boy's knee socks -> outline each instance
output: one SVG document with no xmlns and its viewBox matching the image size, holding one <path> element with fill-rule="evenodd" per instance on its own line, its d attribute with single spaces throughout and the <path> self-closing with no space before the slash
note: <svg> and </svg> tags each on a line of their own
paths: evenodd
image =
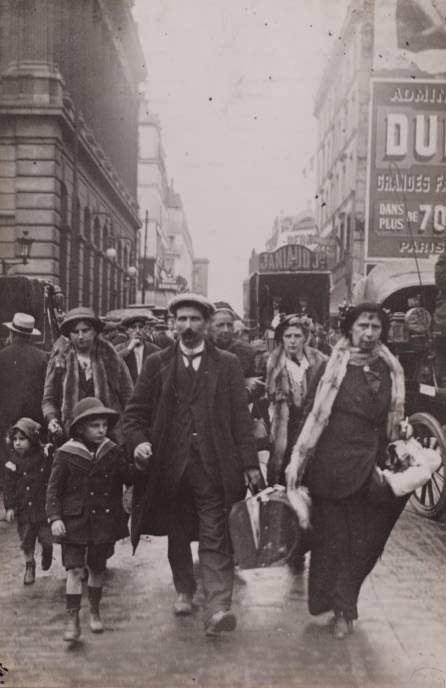
<svg viewBox="0 0 446 688">
<path fill-rule="evenodd" d="M 81 605 L 81 601 L 82 595 L 78 594 L 67 594 L 66 597 L 66 603 L 67 609 L 75 610 L 79 610 Z"/>
</svg>

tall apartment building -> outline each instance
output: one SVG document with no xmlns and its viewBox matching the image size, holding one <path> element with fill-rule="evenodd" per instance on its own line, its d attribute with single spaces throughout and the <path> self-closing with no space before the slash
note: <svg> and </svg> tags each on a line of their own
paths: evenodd
<svg viewBox="0 0 446 688">
<path fill-rule="evenodd" d="M 284 245 L 291 244 L 298 244 L 306 246 L 311 250 L 316 250 L 319 244 L 317 226 L 311 210 L 307 209 L 296 215 L 286 215 L 282 214 L 274 219 L 271 235 L 265 243 L 266 250 L 271 252 Z"/>
<path fill-rule="evenodd" d="M 446 249 L 446 223 L 444 155 L 444 141 L 446 102 L 446 2 L 442 0 L 351 0 L 341 31 L 320 82 L 315 102 L 315 114 L 318 124 L 318 138 L 316 156 L 316 222 L 329 247 L 329 262 L 333 275 L 332 307 L 351 297 L 355 282 L 381 261 L 412 259 L 414 255 L 429 260 Z"/>
<path fill-rule="evenodd" d="M 168 182 L 166 159 L 162 138 L 162 130 L 159 118 L 150 111 L 146 98 L 142 96 L 139 123 L 140 130 L 138 168 L 138 198 L 144 225 L 140 232 L 139 247 L 139 268 L 140 282 L 138 288 L 137 300 L 160 307 L 166 307 L 170 299 L 180 290 L 190 290 L 195 287 L 203 294 L 207 293 L 207 259 L 194 259 L 193 244 L 181 196 L 174 188 L 173 181 Z"/>
<path fill-rule="evenodd" d="M 364 268 L 364 243 L 368 134 L 369 83 L 372 54 L 371 50 L 372 28 L 370 9 L 364 1 L 350 3 L 342 28 L 339 41 L 324 71 L 315 100 L 315 115 L 317 119 L 316 187 L 316 221 L 322 238 L 326 240 L 329 247 L 328 256 L 338 294 L 334 293 L 331 300 L 341 303 L 344 297 L 350 298 L 353 273 L 361 274 Z"/>
<path fill-rule="evenodd" d="M 144 60 L 131 10 L 131 0 L 0 0 L 0 112 L 2 123 L 0 134 L 0 251 L 6 266 L 15 253 L 16 240 L 25 231 L 33 240 L 31 260 L 26 266 L 13 266 L 10 271 L 48 280 L 62 286 L 69 308 L 81 304 L 92 307 L 100 314 L 134 298 L 134 283 L 128 279 L 128 267 L 135 262 L 136 234 L 140 224 L 137 204 L 138 86 L 145 78 Z"/>
</svg>

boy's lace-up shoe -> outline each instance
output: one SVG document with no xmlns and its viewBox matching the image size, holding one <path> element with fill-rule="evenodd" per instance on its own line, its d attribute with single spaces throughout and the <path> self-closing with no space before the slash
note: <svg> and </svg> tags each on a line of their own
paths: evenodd
<svg viewBox="0 0 446 688">
<path fill-rule="evenodd" d="M 64 641 L 71 642 L 76 641 L 80 637 L 81 633 L 80 623 L 79 618 L 79 609 L 67 609 L 67 619 L 63 639 L 64 637 Z"/>
</svg>

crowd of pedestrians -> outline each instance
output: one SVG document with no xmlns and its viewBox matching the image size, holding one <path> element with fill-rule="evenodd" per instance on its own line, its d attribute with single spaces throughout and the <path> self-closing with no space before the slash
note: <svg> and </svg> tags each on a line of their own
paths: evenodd
<svg viewBox="0 0 446 688">
<path fill-rule="evenodd" d="M 104 631 L 99 611 L 107 559 L 113 555 L 115 541 L 130 534 L 134 551 L 142 534 L 167 536 L 167 555 L 176 592 L 173 610 L 176 616 L 192 615 L 197 587 L 190 543 L 196 539 L 203 594 L 203 623 L 206 636 L 213 637 L 235 629 L 237 621 L 231 607 L 235 563 L 228 528 L 228 515 L 234 503 L 268 486 L 281 485 L 292 491 L 302 482 L 309 488 L 313 502 L 309 580 L 309 613 L 334 612 L 334 637 L 343 638 L 353 629 L 361 585 L 379 557 L 407 498 L 395 498 L 388 485 L 377 484 L 375 467 L 384 467 L 386 443 L 394 438 L 404 413 L 404 377 L 400 364 L 385 345 L 388 317 L 378 304 L 366 303 L 346 311 L 338 341 L 329 346 L 313 321 L 307 304 L 303 312 L 280 317 L 274 331 L 274 347 L 269 352 L 264 341 L 250 342 L 250 333 L 227 302 L 213 303 L 197 294 L 180 294 L 171 301 L 168 319 L 161 323 L 142 311 L 127 314 L 118 328 L 108 326 L 89 308 L 77 307 L 64 314 L 59 337 L 48 356 L 31 343 L 36 331 L 32 315 L 19 313 L 7 324 L 11 338 L 0 354 L 0 395 L 4 505 L 8 522 L 16 521 L 25 561 L 24 585 L 34 584 L 36 574 L 35 547 L 38 540 L 42 547 L 41 570 L 50 569 L 54 542 L 61 545 L 62 562 L 67 571 L 65 641 L 75 641 L 81 634 L 79 619 L 83 582 L 86 578 L 91 632 Z M 269 432 L 267 469 L 259 463 L 259 448 L 253 432 L 253 417 L 260 414 Z M 131 485 L 130 520 L 123 506 L 123 490 Z"/>
</svg>

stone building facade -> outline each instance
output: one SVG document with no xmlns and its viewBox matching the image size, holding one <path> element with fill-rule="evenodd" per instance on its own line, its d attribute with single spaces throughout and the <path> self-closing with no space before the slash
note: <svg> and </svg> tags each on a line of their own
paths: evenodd
<svg viewBox="0 0 446 688">
<path fill-rule="evenodd" d="M 351 301 L 355 284 L 381 261 L 405 261 L 411 268 L 414 254 L 431 261 L 439 251 L 444 251 L 446 232 L 446 208 L 443 197 L 444 157 L 442 138 L 435 133 L 444 129 L 444 105 L 446 101 L 446 29 L 444 0 L 351 0 L 337 41 L 321 79 L 315 101 L 315 114 L 318 125 L 316 160 L 316 220 L 322 237 L 327 241 L 330 267 L 333 275 L 332 305 L 335 309 L 345 299 Z M 404 127 L 390 125 L 395 121 L 419 128 L 418 137 L 414 131 L 408 137 L 407 148 L 418 147 L 422 154 L 403 151 Z M 400 181 L 424 179 L 426 188 L 403 188 Z M 426 207 L 433 209 L 432 217 L 424 225 L 422 209 Z M 384 190 L 380 189 L 382 178 L 387 180 Z M 412 95 L 397 97 L 406 90 Z M 438 95 L 425 96 L 428 91 Z"/>
<path fill-rule="evenodd" d="M 161 123 L 157 115 L 150 112 L 146 98 L 142 96 L 139 119 L 138 200 L 142 215 L 146 218 L 140 234 L 139 249 L 139 271 L 140 279 L 137 296 L 138 301 L 164 308 L 176 292 L 197 288 L 201 294 L 207 295 L 207 259 L 195 259 L 193 244 L 181 195 L 175 190 L 173 180 L 168 181 L 166 159 L 163 143 Z"/>
<path fill-rule="evenodd" d="M 369 90 L 370 71 L 372 62 L 372 9 L 366 0 L 356 0 L 350 3 L 337 43 L 323 74 L 315 99 L 315 115 L 317 119 L 316 184 L 316 220 L 321 236 L 327 242 L 329 265 L 333 272 L 334 291 L 332 301 L 341 304 L 344 298 L 350 300 L 354 273 L 361 274 L 364 269 L 364 239 L 367 165 Z"/>
<path fill-rule="evenodd" d="M 25 230 L 33 239 L 31 259 L 27 265 L 11 267 L 11 271 L 50 281 L 61 286 L 66 298 L 66 307 L 91 306 L 100 314 L 134 300 L 136 286 L 127 273 L 129 266 L 135 263 L 137 231 L 141 224 L 137 204 L 137 179 L 139 83 L 145 79 L 144 60 L 131 10 L 131 0 L 19 0 L 0 0 L 0 111 L 2 122 L 0 136 L 0 253 L 7 260 L 14 257 L 16 240 Z"/>
</svg>

